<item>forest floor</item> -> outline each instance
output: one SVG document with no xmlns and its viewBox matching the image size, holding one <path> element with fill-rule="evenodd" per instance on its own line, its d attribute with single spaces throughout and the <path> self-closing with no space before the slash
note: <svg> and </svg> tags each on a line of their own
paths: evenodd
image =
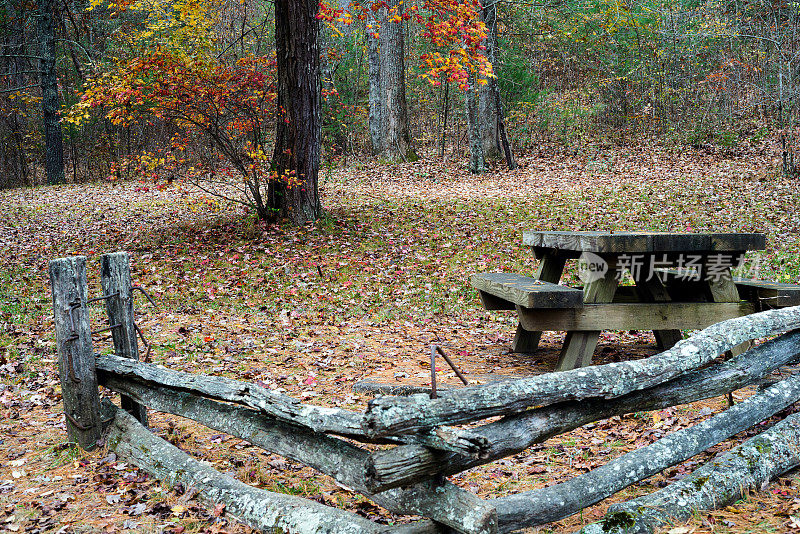
<svg viewBox="0 0 800 534">
<path fill-rule="evenodd" d="M 533 272 L 536 262 L 521 242 L 522 229 L 766 232 L 769 250 L 748 256 L 761 278 L 800 283 L 800 182 L 782 179 L 765 157 L 749 154 L 735 158 L 654 147 L 613 151 L 613 162 L 599 170 L 576 158 L 522 157 L 520 169 L 473 176 L 432 159 L 392 166 L 357 161 L 325 173 L 321 184 L 325 216 L 312 227 L 267 226 L 234 209 L 215 210 L 190 193 L 133 182 L 72 185 L 0 191 L 0 532 L 248 532 L 247 528 L 224 517 L 224 510 L 199 505 L 195 493 L 171 491 L 103 449 L 88 454 L 67 443 L 56 366 L 48 271 L 50 258 L 87 255 L 90 291 L 99 294 L 99 254 L 119 250 L 131 252 L 134 280 L 152 294 L 158 305 L 137 301 L 138 322 L 153 345 L 151 360 L 172 368 L 251 380 L 318 404 L 363 410 L 369 398 L 350 391 L 356 380 L 369 379 L 400 384 L 426 384 L 429 380 L 428 345 L 438 342 L 476 383 L 496 374 L 534 374 L 553 369 L 562 336 L 547 333 L 542 352 L 517 356 L 507 351 L 516 325 L 512 312 L 484 312 L 468 281 L 470 273 L 485 271 Z M 651 413 L 615 417 L 552 439 L 525 452 L 452 477 L 453 482 L 485 498 L 558 483 L 726 408 L 722 398 Z M 349 509 L 378 521 L 404 521 L 307 468 L 176 417 L 153 414 L 154 431 L 220 470 L 258 487 L 299 495 Z M 800 476 L 788 474 L 762 492 L 721 510 L 700 514 L 674 532 L 727 533 L 800 531 Z M 570 532 L 601 516 L 609 503 L 655 491 L 744 438 L 743 434 L 575 516 L 532 532 Z M 605 362 L 655 354 L 652 334 L 604 333 L 595 360 Z M 109 337 L 98 336 L 95 348 L 110 352 Z M 93 310 L 95 325 L 104 322 L 101 306 Z M 440 380 L 456 384 L 445 368 Z"/>
</svg>

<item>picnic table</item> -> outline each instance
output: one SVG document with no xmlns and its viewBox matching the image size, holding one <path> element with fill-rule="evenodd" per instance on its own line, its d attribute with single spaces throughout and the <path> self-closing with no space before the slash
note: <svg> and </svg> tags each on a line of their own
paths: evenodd
<svg viewBox="0 0 800 534">
<path fill-rule="evenodd" d="M 533 352 L 537 349 L 542 331 L 567 331 L 556 370 L 565 370 L 589 365 L 601 331 L 652 330 L 660 348 L 669 348 L 682 338 L 681 330 L 701 329 L 718 322 L 769 308 L 800 305 L 800 286 L 733 277 L 731 270 L 743 263 L 745 251 L 766 249 L 765 235 L 756 233 L 708 233 L 524 231 L 523 244 L 530 246 L 539 262 L 535 277 L 509 273 L 480 273 L 472 276 L 471 283 L 479 292 L 483 306 L 489 310 L 517 310 L 519 322 L 512 348 L 513 352 Z M 567 260 L 580 260 L 580 275 L 585 285 L 581 288 L 559 285 Z M 634 285 L 620 286 L 625 271 L 630 273 Z"/>
</svg>

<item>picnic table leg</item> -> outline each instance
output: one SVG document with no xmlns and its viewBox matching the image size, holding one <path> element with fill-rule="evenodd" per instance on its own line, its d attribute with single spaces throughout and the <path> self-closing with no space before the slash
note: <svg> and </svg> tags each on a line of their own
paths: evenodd
<svg viewBox="0 0 800 534">
<path fill-rule="evenodd" d="M 560 254 L 548 252 L 544 254 L 540 261 L 536 274 L 536 278 L 545 282 L 558 283 L 563 273 L 566 261 L 566 257 Z M 523 328 L 522 324 L 518 323 L 517 328 L 512 346 L 512 352 L 519 353 L 530 353 L 535 352 L 538 348 L 542 332 L 540 331 L 530 331 Z"/>
<path fill-rule="evenodd" d="M 635 280 L 637 294 L 641 302 L 669 302 L 671 299 L 662 281 L 657 275 L 653 274 L 646 278 L 642 276 Z M 662 350 L 667 350 L 673 346 L 682 339 L 682 334 L 680 330 L 657 330 L 653 331 L 658 347 Z"/>
<path fill-rule="evenodd" d="M 741 299 L 737 288 L 733 280 L 733 276 L 729 269 L 718 276 L 709 277 L 707 274 L 709 260 L 706 257 L 702 271 L 707 287 L 708 298 L 713 302 L 739 302 Z M 752 342 L 747 341 L 734 347 L 725 354 L 728 356 L 736 356 L 746 351 L 752 346 Z"/>
<path fill-rule="evenodd" d="M 599 338 L 600 331 L 581 331 L 579 332 L 568 332 L 555 370 L 560 371 L 591 365 L 591 360 Z M 602 278 L 587 283 L 584 288 L 584 303 L 611 303 L 619 283 L 615 259 L 605 258 L 608 264 L 608 269 Z"/>
</svg>

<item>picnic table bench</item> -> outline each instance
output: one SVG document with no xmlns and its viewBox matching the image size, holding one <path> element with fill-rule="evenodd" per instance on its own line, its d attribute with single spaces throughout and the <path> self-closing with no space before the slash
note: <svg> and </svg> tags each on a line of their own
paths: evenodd
<svg viewBox="0 0 800 534">
<path fill-rule="evenodd" d="M 508 273 L 480 273 L 472 276 L 471 283 L 479 292 L 482 304 L 488 310 L 517 310 L 519 322 L 512 348 L 514 352 L 532 352 L 537 349 L 542 331 L 567 331 L 557 368 L 563 370 L 589 365 L 602 330 L 653 330 L 659 347 L 667 349 L 682 339 L 681 330 L 704 328 L 718 322 L 770 308 L 800 305 L 800 286 L 732 277 L 731 269 L 740 265 L 747 250 L 763 250 L 766 244 L 765 235 L 755 233 L 712 233 L 708 234 L 645 232 L 557 232 L 525 231 L 522 242 L 532 247 L 540 266 L 534 277 Z M 582 278 L 586 284 L 581 289 L 559 285 L 567 260 L 580 259 L 583 263 Z M 624 271 L 630 272 L 635 286 L 619 286 Z"/>
</svg>

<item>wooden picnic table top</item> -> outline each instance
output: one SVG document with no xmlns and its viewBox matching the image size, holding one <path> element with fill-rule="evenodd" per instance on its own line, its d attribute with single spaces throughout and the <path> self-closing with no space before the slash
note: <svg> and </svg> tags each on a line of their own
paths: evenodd
<svg viewBox="0 0 800 534">
<path fill-rule="evenodd" d="M 750 250 L 764 250 L 766 246 L 766 236 L 760 233 L 684 233 L 662 232 L 620 232 L 588 231 L 537 231 L 529 230 L 523 232 L 523 244 L 529 246 L 575 252 L 584 252 L 617 254 L 632 253 L 640 254 L 663 253 L 703 253 L 740 252 Z"/>
</svg>

